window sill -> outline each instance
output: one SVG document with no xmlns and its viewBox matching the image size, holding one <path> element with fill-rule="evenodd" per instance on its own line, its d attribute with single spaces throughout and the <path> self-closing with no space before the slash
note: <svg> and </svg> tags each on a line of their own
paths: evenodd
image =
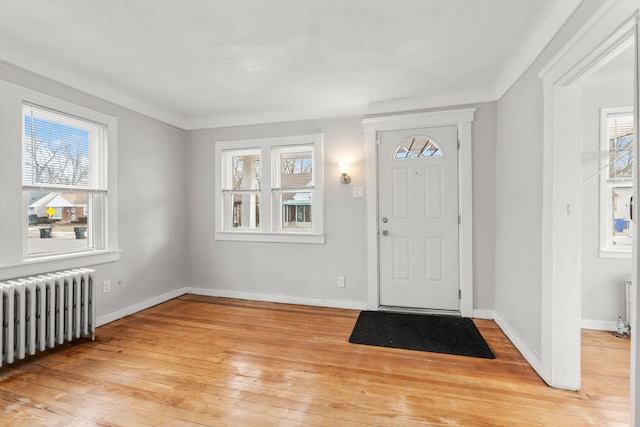
<svg viewBox="0 0 640 427">
<path fill-rule="evenodd" d="M 51 272 L 114 262 L 118 261 L 120 256 L 120 250 L 102 250 L 96 251 L 53 255 L 27 259 L 21 262 L 13 264 L 0 264 L 0 280 L 4 280 L 47 273 Z"/>
<path fill-rule="evenodd" d="M 259 242 L 288 243 L 325 244 L 325 239 L 324 234 L 296 233 L 267 233 L 243 231 L 235 231 L 231 232 L 219 231 L 215 233 L 215 240 L 224 241 L 236 241 Z"/>
<path fill-rule="evenodd" d="M 603 250 L 601 249 L 599 252 L 599 258 L 610 259 L 632 259 L 632 254 L 631 250 L 609 250 L 611 249 Z"/>
</svg>

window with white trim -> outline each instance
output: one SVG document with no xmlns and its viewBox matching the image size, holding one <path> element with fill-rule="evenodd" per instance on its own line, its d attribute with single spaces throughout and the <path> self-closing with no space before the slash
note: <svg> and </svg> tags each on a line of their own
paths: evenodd
<svg viewBox="0 0 640 427">
<path fill-rule="evenodd" d="M 283 242 L 324 243 L 323 209 L 323 134 L 312 134 L 287 137 L 229 141 L 216 141 L 216 240 L 237 240 Z"/>
<path fill-rule="evenodd" d="M 22 189 L 28 217 L 25 248 L 27 257 L 105 249 L 104 221 L 107 192 L 107 128 L 105 124 L 33 104 L 24 102 L 22 106 L 23 124 L 22 146 L 23 158 Z"/>
<path fill-rule="evenodd" d="M 626 257 L 630 256 L 632 248 L 632 226 L 630 209 L 633 192 L 633 155 L 634 133 L 633 112 L 630 106 L 620 108 L 601 108 L 601 144 L 602 156 L 600 178 L 600 203 L 601 233 L 600 246 L 601 256 L 617 256 Z"/>
</svg>

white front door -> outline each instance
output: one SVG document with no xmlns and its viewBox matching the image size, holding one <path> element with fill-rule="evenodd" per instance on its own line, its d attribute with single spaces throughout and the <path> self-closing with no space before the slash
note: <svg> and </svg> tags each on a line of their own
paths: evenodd
<svg viewBox="0 0 640 427">
<path fill-rule="evenodd" d="M 405 130 L 381 132 L 378 150 L 379 226 L 379 303 L 382 308 L 418 309 L 459 312 L 458 247 L 458 183 L 457 126 L 444 126 Z"/>
</svg>

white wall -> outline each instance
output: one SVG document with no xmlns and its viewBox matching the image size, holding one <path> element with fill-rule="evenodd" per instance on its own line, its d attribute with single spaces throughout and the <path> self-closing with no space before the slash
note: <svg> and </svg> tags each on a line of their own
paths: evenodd
<svg viewBox="0 0 640 427">
<path fill-rule="evenodd" d="M 185 132 L 46 79 L 23 71 L 9 65 L 0 63 L 0 79 L 117 117 L 118 123 L 118 155 L 116 160 L 118 167 L 118 214 L 120 258 L 117 262 L 92 266 L 88 266 L 96 269 L 99 286 L 105 280 L 112 280 L 112 292 L 104 295 L 99 291 L 97 297 L 97 311 L 99 318 L 110 318 L 130 312 L 127 308 L 135 304 L 146 305 L 155 298 L 184 287 L 186 275 L 185 264 L 185 220 L 189 210 L 186 206 L 184 144 L 186 136 Z M 2 137 L 0 144 L 21 144 Z M 14 206 L 22 205 L 19 198 Z"/>
<path fill-rule="evenodd" d="M 600 258 L 599 252 L 600 209 L 599 176 L 584 185 L 582 189 L 582 247 L 581 251 L 582 271 L 582 314 L 583 326 L 601 329 L 615 329 L 618 316 L 626 317 L 624 282 L 626 277 L 631 275 L 632 259 L 622 259 Z M 591 153 L 600 151 L 600 107 L 620 107 L 633 105 L 633 67 L 627 69 L 610 70 L 602 70 L 585 81 L 582 85 L 582 98 L 581 151 Z M 582 165 L 583 181 L 597 173 L 600 168 L 599 161 Z"/>
<path fill-rule="evenodd" d="M 364 164 L 365 151 L 362 117 L 355 117 L 212 129 L 189 132 L 187 153 L 189 198 L 188 265 L 190 286 L 200 293 L 358 308 L 366 308 L 367 296 L 366 253 L 366 194 L 376 189 L 365 188 L 365 198 L 352 198 L 352 187 L 365 184 L 365 167 L 376 167 Z M 322 245 L 214 241 L 213 213 L 216 201 L 213 193 L 214 171 L 214 142 L 218 139 L 229 140 L 296 135 L 324 132 L 325 170 L 325 221 L 326 243 Z M 495 164 L 496 103 L 478 105 L 473 126 L 474 232 L 474 309 L 492 312 L 494 301 Z M 352 184 L 346 185 L 339 183 L 338 161 L 351 160 Z M 337 276 L 346 276 L 346 288 L 337 288 Z"/>
</svg>

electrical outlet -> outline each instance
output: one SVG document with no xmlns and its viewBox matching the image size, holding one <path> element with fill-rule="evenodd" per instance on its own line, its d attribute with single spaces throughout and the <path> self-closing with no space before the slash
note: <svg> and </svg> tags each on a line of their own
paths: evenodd
<svg viewBox="0 0 640 427">
<path fill-rule="evenodd" d="M 102 293 L 109 293 L 111 290 L 111 282 L 110 280 L 106 280 L 104 281 L 103 282 Z"/>
<path fill-rule="evenodd" d="M 339 287 L 345 287 L 345 277 L 343 276 L 339 276 L 337 280 L 338 286 Z"/>
<path fill-rule="evenodd" d="M 364 188 L 360 186 L 354 186 L 353 189 L 353 197 L 356 198 L 360 198 L 364 197 Z"/>
</svg>

